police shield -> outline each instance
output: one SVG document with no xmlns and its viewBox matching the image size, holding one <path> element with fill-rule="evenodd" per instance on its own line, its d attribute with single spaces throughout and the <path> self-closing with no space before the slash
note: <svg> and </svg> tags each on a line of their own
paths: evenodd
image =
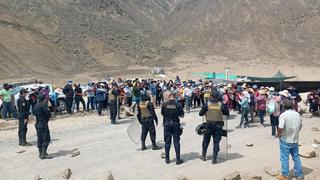
<svg viewBox="0 0 320 180">
<path fill-rule="evenodd" d="M 130 138 L 134 143 L 139 144 L 141 140 L 141 135 L 142 131 L 141 129 L 141 125 L 136 115 L 134 117 L 134 121 L 130 124 L 127 130 L 127 133 Z"/>
<path fill-rule="evenodd" d="M 220 151 L 218 155 L 218 159 L 221 159 L 225 161 L 228 160 L 228 148 L 229 150 L 228 143 L 228 135 L 229 137 L 228 130 L 228 125 L 227 116 L 223 116 L 224 123 L 222 135 L 222 138 L 220 142 Z"/>
</svg>

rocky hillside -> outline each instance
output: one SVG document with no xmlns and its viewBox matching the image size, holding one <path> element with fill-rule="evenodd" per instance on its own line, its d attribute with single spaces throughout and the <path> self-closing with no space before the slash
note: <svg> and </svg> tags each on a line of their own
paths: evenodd
<svg viewBox="0 0 320 180">
<path fill-rule="evenodd" d="M 292 0 L 288 1 L 280 0 L 149 0 L 11 0 L 0 0 L 12 12 L 28 27 L 31 27 L 45 39 L 55 46 L 61 48 L 67 56 L 71 56 L 77 61 L 67 60 L 63 62 L 74 63 L 72 67 L 78 70 L 73 72 L 79 73 L 103 71 L 99 76 L 104 76 L 122 72 L 126 68 L 135 66 L 138 72 L 140 67 L 159 65 L 164 66 L 173 65 L 171 59 L 180 55 L 201 56 L 211 56 L 235 62 L 249 61 L 256 63 L 264 61 L 290 63 L 294 65 L 303 64 L 319 64 L 320 46 L 320 0 Z M 6 50 L 0 55 L 9 57 Z M 30 52 L 29 57 L 38 56 Z M 13 55 L 17 56 L 20 52 L 14 52 Z M 19 48 L 23 49 L 24 45 L 20 44 Z M 127 73 L 136 73 L 131 70 Z M 26 65 L 30 62 L 26 60 Z"/>
<path fill-rule="evenodd" d="M 289 1 L 277 0 L 270 0 L 266 1 L 262 0 L 185 0 L 176 7 L 170 14 L 170 18 L 162 32 L 165 39 L 164 44 L 174 47 L 183 52 L 192 52 L 196 54 L 207 54 L 224 56 L 229 59 L 235 61 L 244 60 L 242 61 L 265 59 L 270 59 L 274 61 L 283 60 L 295 63 L 319 63 L 320 47 L 320 1 L 314 0 L 293 0 Z"/>
<path fill-rule="evenodd" d="M 50 41 L 47 37 L 33 27 L 26 24 L 12 13 L 5 7 L 0 4 L 0 60 L 1 64 L 0 69 L 0 79 L 19 78 L 31 78 L 35 73 L 38 77 L 50 75 L 53 78 L 61 76 L 61 72 L 66 75 L 71 74 L 75 69 L 73 65 L 76 61 L 76 59 L 66 53 L 55 44 Z"/>
</svg>

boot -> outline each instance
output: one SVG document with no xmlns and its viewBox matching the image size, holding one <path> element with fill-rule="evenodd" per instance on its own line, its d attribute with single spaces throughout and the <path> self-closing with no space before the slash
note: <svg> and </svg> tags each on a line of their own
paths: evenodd
<svg viewBox="0 0 320 180">
<path fill-rule="evenodd" d="M 170 162 L 169 152 L 166 152 L 165 158 L 166 164 L 169 164 Z"/>
<path fill-rule="evenodd" d="M 213 154 L 212 164 L 217 164 L 217 154 Z"/>
<path fill-rule="evenodd" d="M 200 158 L 202 161 L 206 161 L 206 152 L 202 152 L 202 156 L 201 154 Z"/>
<path fill-rule="evenodd" d="M 167 165 L 168 164 L 170 163 L 170 161 L 169 156 L 168 158 L 167 155 L 165 160 Z"/>
<path fill-rule="evenodd" d="M 158 150 L 162 149 L 162 148 L 158 146 L 155 142 L 152 142 L 153 148 L 152 146 L 152 150 Z"/>
<path fill-rule="evenodd" d="M 176 160 L 176 165 L 180 165 L 181 164 L 185 162 L 181 159 L 179 158 L 181 157 L 177 157 Z"/>
<path fill-rule="evenodd" d="M 27 142 L 23 142 L 22 141 L 21 146 L 31 146 L 33 145 Z"/>
<path fill-rule="evenodd" d="M 281 175 L 279 175 L 275 177 L 279 180 L 288 180 L 288 177 Z"/>
<path fill-rule="evenodd" d="M 42 150 L 42 148 L 38 148 L 39 156 L 39 158 L 41 158 Z"/>
<path fill-rule="evenodd" d="M 43 160 L 44 159 L 52 159 L 53 157 L 48 155 L 47 152 L 47 147 L 43 148 L 42 147 L 41 156 L 40 158 Z"/>
<path fill-rule="evenodd" d="M 141 142 L 142 146 L 141 144 L 141 150 L 143 151 L 147 149 L 145 143 L 145 141 L 143 141 Z"/>
</svg>

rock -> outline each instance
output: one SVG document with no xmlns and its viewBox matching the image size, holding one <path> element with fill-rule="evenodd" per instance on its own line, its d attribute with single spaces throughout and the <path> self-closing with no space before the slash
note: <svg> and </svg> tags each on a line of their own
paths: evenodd
<svg viewBox="0 0 320 180">
<path fill-rule="evenodd" d="M 62 173 L 62 178 L 67 179 L 69 179 L 71 177 L 72 173 L 71 169 L 67 168 L 69 169 L 65 169 Z"/>
<path fill-rule="evenodd" d="M 306 113 L 302 114 L 302 117 L 305 118 L 312 118 L 313 116 L 313 114 L 311 113 Z"/>
<path fill-rule="evenodd" d="M 16 151 L 16 153 L 23 153 L 27 151 L 25 150 L 20 150 Z"/>
<path fill-rule="evenodd" d="M 301 146 L 299 149 L 299 154 L 301 157 L 310 158 L 316 157 L 316 153 L 314 149 L 314 147 L 310 146 Z"/>
<path fill-rule="evenodd" d="M 36 176 L 31 180 L 41 180 L 42 178 L 38 175 Z"/>
<path fill-rule="evenodd" d="M 109 172 L 105 173 L 99 177 L 98 178 L 97 180 L 114 180 L 114 178 L 110 170 Z"/>
<path fill-rule="evenodd" d="M 253 175 L 245 174 L 242 176 L 241 175 L 241 180 L 262 180 L 262 176 Z"/>
<path fill-rule="evenodd" d="M 320 139 L 314 139 L 313 143 L 314 142 L 316 144 L 320 144 Z"/>
<path fill-rule="evenodd" d="M 74 150 L 76 151 L 72 152 L 72 156 L 70 157 L 75 157 L 79 155 L 80 155 L 80 151 L 78 150 Z"/>
<path fill-rule="evenodd" d="M 278 169 L 276 169 L 270 166 L 266 166 L 268 167 L 264 167 L 264 171 L 268 174 L 272 176 L 277 176 L 279 173 Z"/>
<path fill-rule="evenodd" d="M 223 177 L 223 180 L 240 180 L 240 172 L 236 171 L 235 172 L 228 174 Z"/>
<path fill-rule="evenodd" d="M 314 127 L 310 130 L 315 131 L 320 131 L 320 129 L 318 127 Z"/>
<path fill-rule="evenodd" d="M 182 176 L 177 179 L 179 180 L 191 180 L 185 176 Z"/>
<path fill-rule="evenodd" d="M 228 143 L 227 149 L 231 149 L 231 145 L 229 144 Z"/>
<path fill-rule="evenodd" d="M 313 147 L 317 149 L 318 147 L 318 145 L 316 144 L 312 144 L 312 148 Z"/>
<path fill-rule="evenodd" d="M 251 143 L 247 142 L 246 145 L 248 147 L 252 147 L 254 145 Z"/>
<path fill-rule="evenodd" d="M 165 159 L 165 152 L 162 152 L 161 154 L 161 158 L 164 159 Z"/>
<path fill-rule="evenodd" d="M 262 180 L 262 176 L 251 176 L 247 178 L 244 179 L 247 180 Z"/>
</svg>

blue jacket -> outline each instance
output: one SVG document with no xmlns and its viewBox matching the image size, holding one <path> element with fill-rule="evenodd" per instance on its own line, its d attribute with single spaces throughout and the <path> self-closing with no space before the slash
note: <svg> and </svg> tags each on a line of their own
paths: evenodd
<svg viewBox="0 0 320 180">
<path fill-rule="evenodd" d="M 157 91 L 156 87 L 152 84 L 151 83 L 150 88 L 151 92 L 153 96 L 156 96 Z"/>
<path fill-rule="evenodd" d="M 104 101 L 106 97 L 106 90 L 101 88 L 98 88 L 96 91 L 96 101 Z"/>
</svg>

